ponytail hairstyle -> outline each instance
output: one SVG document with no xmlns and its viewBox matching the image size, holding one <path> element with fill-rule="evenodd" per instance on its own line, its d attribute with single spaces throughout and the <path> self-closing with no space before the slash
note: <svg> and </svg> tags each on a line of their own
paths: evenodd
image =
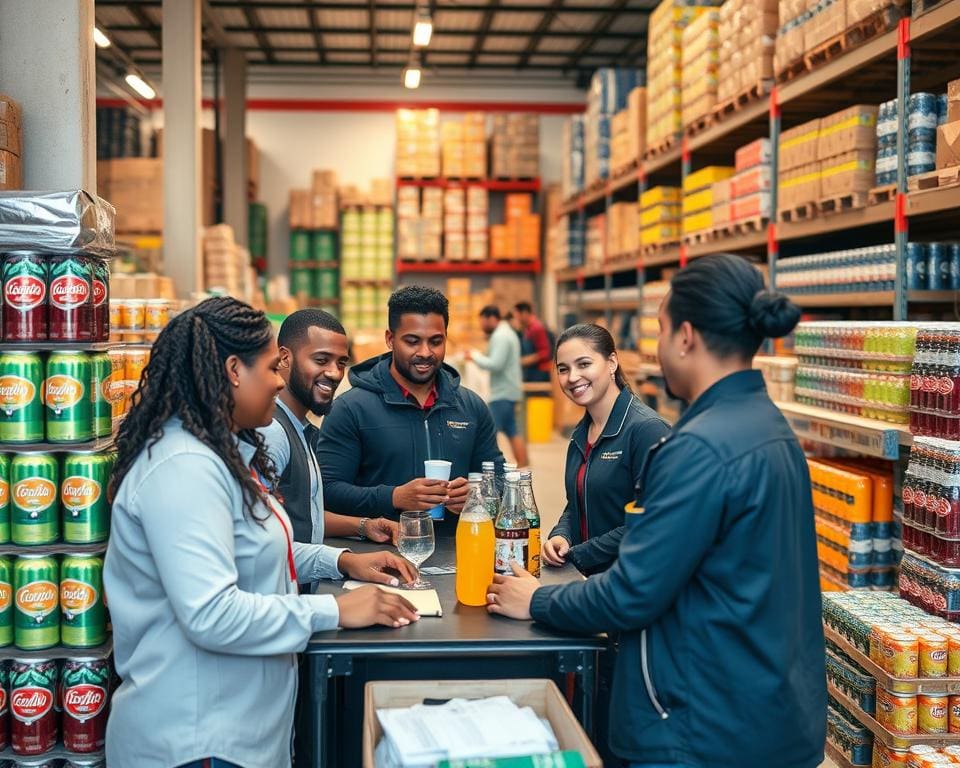
<svg viewBox="0 0 960 768">
<path fill-rule="evenodd" d="M 245 509 L 253 516 L 253 507 L 262 495 L 239 451 L 236 438 L 231 429 L 234 399 L 224 367 L 226 359 L 235 354 L 246 366 L 251 366 L 271 341 L 273 334 L 272 327 L 265 314 L 233 298 L 219 297 L 209 299 L 173 319 L 160 334 L 153 347 L 151 358 L 132 397 L 131 409 L 121 425 L 117 439 L 118 458 L 110 483 L 110 499 L 114 498 L 124 478 L 142 451 L 150 451 L 162 436 L 164 423 L 172 416 L 180 417 L 184 428 L 212 450 L 223 462 L 242 488 Z M 256 447 L 251 466 L 274 488 L 277 483 L 276 472 L 265 450 L 263 438 L 254 430 L 243 430 L 238 437 Z"/>
<path fill-rule="evenodd" d="M 800 318 L 801 310 L 783 294 L 766 290 L 761 272 L 743 258 L 730 254 L 719 254 L 699 259 L 672 277 L 667 309 L 674 331 L 684 322 L 688 322 L 701 334 L 708 349 L 720 359 L 736 358 L 746 361 L 754 356 L 765 338 L 777 338 L 790 334 Z"/>
<path fill-rule="evenodd" d="M 563 343 L 575 339 L 581 340 L 588 344 L 594 352 L 607 359 L 616 353 L 615 341 L 609 331 L 601 326 L 594 324 L 581 323 L 572 326 L 563 331 L 557 340 L 555 347 L 554 357 L 556 365 L 558 350 Z M 619 364 L 619 360 L 614 375 L 614 382 L 620 390 L 627 389 L 632 391 L 630 386 Z"/>
</svg>

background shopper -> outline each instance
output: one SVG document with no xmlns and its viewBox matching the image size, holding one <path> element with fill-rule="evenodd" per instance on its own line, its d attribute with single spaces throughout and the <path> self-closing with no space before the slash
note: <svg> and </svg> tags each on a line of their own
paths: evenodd
<svg viewBox="0 0 960 768">
<path fill-rule="evenodd" d="M 461 386 L 459 374 L 444 362 L 449 314 L 447 298 L 439 291 L 419 285 L 396 290 L 389 300 L 386 342 L 389 352 L 354 366 L 349 373 L 352 389 L 337 398 L 321 426 L 318 454 L 324 475 L 327 507 L 333 511 L 358 516 L 386 516 L 396 520 L 402 510 L 426 510 L 441 504 L 456 514 L 463 507 L 469 487 L 465 476 L 470 472 L 479 472 L 483 461 L 503 462 L 490 412 L 477 394 Z M 452 462 L 451 481 L 424 479 L 424 460 L 440 459 Z M 449 514 L 434 526 L 438 535 L 454 536 L 457 519 Z"/>
<path fill-rule="evenodd" d="M 520 340 L 510 324 L 502 318 L 498 307 L 489 304 L 480 311 L 480 326 L 489 339 L 488 349 L 486 355 L 474 350 L 468 350 L 466 358 L 490 373 L 490 397 L 489 406 L 498 433 L 504 434 L 510 442 L 516 465 L 521 468 L 528 466 L 528 458 L 526 441 L 518 424 L 517 412 L 523 403 L 522 377 L 520 359 Z"/>
<path fill-rule="evenodd" d="M 761 375 L 750 366 L 763 338 L 790 333 L 801 313 L 785 296 L 764 291 L 761 273 L 738 256 L 722 255 L 698 260 L 671 278 L 671 290 L 661 306 L 658 356 L 669 387 L 690 404 L 669 437 L 653 450 L 643 472 L 637 513 L 629 515 L 617 560 L 608 571 L 579 583 L 544 588 L 517 566 L 515 578 L 496 577 L 489 594 L 489 611 L 520 619 L 531 617 L 555 626 L 576 626 L 587 632 L 617 629 L 621 634 L 610 714 L 612 750 L 634 766 L 777 766 L 781 768 L 817 768 L 823 759 L 826 725 L 826 692 L 820 592 L 810 483 L 804 455 L 790 427 L 767 396 Z"/>
<path fill-rule="evenodd" d="M 175 318 L 160 335 L 118 437 L 118 462 L 111 482 L 112 530 L 103 578 L 113 621 L 115 665 L 122 682 L 113 699 L 108 727 L 107 760 L 114 768 L 169 768 L 211 758 L 246 768 L 289 765 L 296 673 L 295 653 L 304 649 L 312 633 L 337 627 L 402 626 L 418 618 L 409 602 L 370 586 L 339 596 L 297 595 L 297 581 L 348 576 L 397 582 L 376 568 L 394 567 L 407 581 L 414 575 L 409 563 L 387 551 L 368 556 L 292 541 L 290 519 L 268 490 L 277 482 L 257 429 L 271 422 L 275 397 L 284 385 L 278 374 L 279 352 L 265 314 L 231 298 L 214 298 Z"/>
<path fill-rule="evenodd" d="M 521 361 L 523 368 L 523 380 L 527 382 L 549 382 L 552 364 L 553 346 L 552 337 L 544 324 L 533 312 L 532 305 L 528 302 L 518 302 L 514 308 L 514 314 L 516 321 L 523 333 L 523 354 Z"/>
</svg>

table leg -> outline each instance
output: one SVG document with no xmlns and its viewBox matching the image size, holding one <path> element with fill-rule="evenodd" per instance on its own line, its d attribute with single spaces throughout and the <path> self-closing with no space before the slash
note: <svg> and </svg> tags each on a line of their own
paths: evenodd
<svg viewBox="0 0 960 768">
<path fill-rule="evenodd" d="M 577 684 L 575 692 L 575 704 L 578 718 L 587 735 L 591 740 L 595 739 L 593 716 L 593 703 L 596 693 L 596 670 L 597 656 L 596 651 L 580 650 L 582 651 L 567 651 L 558 653 L 558 671 L 562 674 L 570 673 L 574 675 Z"/>
</svg>

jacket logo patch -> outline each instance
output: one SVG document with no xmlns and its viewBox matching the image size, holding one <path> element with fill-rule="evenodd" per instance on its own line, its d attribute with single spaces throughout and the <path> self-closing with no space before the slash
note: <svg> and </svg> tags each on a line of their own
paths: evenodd
<svg viewBox="0 0 960 768">
<path fill-rule="evenodd" d="M 463 430 L 470 429 L 471 423 L 467 421 L 455 421 L 447 420 L 447 426 L 452 429 Z"/>
<path fill-rule="evenodd" d="M 601 453 L 600 458 L 602 460 L 618 460 L 622 456 L 623 452 L 621 449 L 616 451 L 605 451 Z"/>
<path fill-rule="evenodd" d="M 627 514 L 643 514 L 646 509 L 642 506 L 637 505 L 635 501 L 633 502 L 628 502 L 624 507 L 624 512 Z"/>
</svg>

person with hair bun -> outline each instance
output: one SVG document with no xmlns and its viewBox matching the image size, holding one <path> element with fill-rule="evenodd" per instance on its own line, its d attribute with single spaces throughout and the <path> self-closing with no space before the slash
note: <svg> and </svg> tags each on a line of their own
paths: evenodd
<svg viewBox="0 0 960 768">
<path fill-rule="evenodd" d="M 761 273 L 742 258 L 726 254 L 702 258 L 676 274 L 660 310 L 659 358 L 667 384 L 690 405 L 668 436 L 652 449 L 641 473 L 634 513 L 628 515 L 617 559 L 607 571 L 578 583 L 543 587 L 517 567 L 513 578 L 496 577 L 488 592 L 489 612 L 588 632 L 619 631 L 619 650 L 611 702 L 610 748 L 632 768 L 705 768 L 709 766 L 776 766 L 780 768 L 816 768 L 823 761 L 827 702 L 819 577 L 810 482 L 805 457 L 791 428 L 767 395 L 760 372 L 752 370 L 752 360 L 764 338 L 788 335 L 801 313 L 785 296 L 765 290 Z"/>
</svg>

